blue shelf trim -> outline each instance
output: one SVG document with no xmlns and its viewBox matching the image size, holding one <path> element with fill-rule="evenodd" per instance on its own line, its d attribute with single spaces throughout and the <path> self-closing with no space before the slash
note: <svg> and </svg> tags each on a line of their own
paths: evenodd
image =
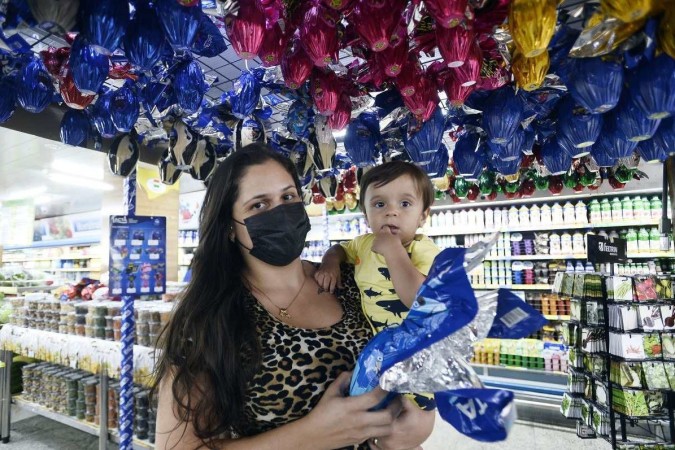
<svg viewBox="0 0 675 450">
<path fill-rule="evenodd" d="M 70 246 L 83 245 L 100 244 L 100 237 L 88 237 L 84 238 L 79 238 L 58 240 L 33 242 L 31 245 L 12 245 L 4 246 L 4 250 L 16 250 L 27 249 L 44 248 L 53 247 Z"/>
<path fill-rule="evenodd" d="M 505 389 L 518 391 L 535 393 L 551 395 L 558 396 L 562 397 L 565 391 L 564 386 L 560 388 L 550 387 L 552 388 L 545 387 L 528 385 L 515 383 L 503 382 L 498 382 L 492 380 L 488 381 L 485 381 L 484 384 L 489 387 Z"/>
</svg>

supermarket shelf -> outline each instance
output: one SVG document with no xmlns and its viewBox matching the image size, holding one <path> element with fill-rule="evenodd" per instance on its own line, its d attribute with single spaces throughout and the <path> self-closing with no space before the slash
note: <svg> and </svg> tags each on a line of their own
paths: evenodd
<svg viewBox="0 0 675 450">
<path fill-rule="evenodd" d="M 502 288 L 506 288 L 512 290 L 552 290 L 553 285 L 547 284 L 532 284 L 530 285 L 520 284 L 504 285 L 492 284 L 473 284 L 472 287 L 476 290 L 490 290 Z"/>
<path fill-rule="evenodd" d="M 547 320 L 556 321 L 569 321 L 570 319 L 570 315 L 544 315 L 544 316 Z"/>
<path fill-rule="evenodd" d="M 179 244 L 178 247 L 181 248 L 194 248 L 198 247 L 198 244 Z"/>
<path fill-rule="evenodd" d="M 76 255 L 73 254 L 69 255 L 65 255 L 57 257 L 41 257 L 19 258 L 5 258 L 1 261 L 4 263 L 17 262 L 46 261 L 63 260 L 85 260 L 100 259 L 100 257 L 98 256 Z"/>
<path fill-rule="evenodd" d="M 30 249 L 52 247 L 57 247 L 74 246 L 85 245 L 100 244 L 100 236 L 92 237 L 71 239 L 67 239 L 48 241 L 41 241 L 35 242 L 30 245 L 6 246 L 4 247 L 4 251 L 25 249 Z"/>
<path fill-rule="evenodd" d="M 97 425 L 84 421 L 59 413 L 52 411 L 41 405 L 27 401 L 20 396 L 16 396 L 12 398 L 13 405 L 18 409 L 45 417 L 49 419 L 95 436 L 100 436 L 100 429 Z M 134 438 L 132 446 L 134 450 L 142 450 L 155 449 L 154 445 L 148 442 Z M 116 430 L 109 431 L 109 439 L 115 443 L 119 444 L 119 437 Z"/>
<path fill-rule="evenodd" d="M 0 293 L 11 295 L 15 295 L 19 293 L 28 292 L 34 292 L 53 289 L 57 286 L 51 285 L 39 285 L 35 286 L 24 286 L 20 287 L 12 286 L 0 286 Z"/>
<path fill-rule="evenodd" d="M 485 369 L 490 370 L 506 370 L 518 372 L 525 372 L 543 374 L 547 375 L 567 377 L 567 372 L 549 371 L 514 366 L 500 365 L 481 364 L 475 363 L 471 363 L 470 365 L 475 368 Z"/>
<path fill-rule="evenodd" d="M 572 259 L 586 259 L 587 255 L 584 253 L 580 253 L 578 254 L 554 255 L 527 255 L 493 256 L 489 256 L 484 259 L 487 261 L 520 261 L 543 260 Z"/>
<path fill-rule="evenodd" d="M 39 269 L 35 269 L 50 272 L 100 272 L 100 267 L 98 268 L 69 268 Z"/>
<path fill-rule="evenodd" d="M 648 258 L 675 258 L 675 251 L 669 251 L 667 252 L 653 252 L 631 253 L 627 253 L 627 258 L 631 259 Z"/>
</svg>

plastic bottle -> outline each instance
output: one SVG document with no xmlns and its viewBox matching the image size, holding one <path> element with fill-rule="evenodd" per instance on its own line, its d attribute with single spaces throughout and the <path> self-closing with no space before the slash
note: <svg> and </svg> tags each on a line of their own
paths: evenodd
<svg viewBox="0 0 675 450">
<path fill-rule="evenodd" d="M 545 204 L 541 207 L 540 213 L 541 217 L 541 223 L 546 224 L 550 224 L 552 221 L 552 213 L 551 208 L 549 205 Z"/>
<path fill-rule="evenodd" d="M 563 207 L 563 223 L 570 225 L 576 223 L 575 210 L 575 209 L 574 205 L 570 202 L 566 202 Z"/>
<path fill-rule="evenodd" d="M 660 251 L 660 238 L 661 236 L 659 231 L 658 228 L 654 227 L 649 232 L 650 251 L 655 252 Z"/>
<path fill-rule="evenodd" d="M 627 245 L 627 252 L 638 252 L 638 235 L 635 229 L 634 228 L 630 228 L 627 233 L 626 235 Z"/>
<path fill-rule="evenodd" d="M 614 198 L 611 202 L 611 220 L 614 222 L 619 222 L 621 221 L 623 217 L 622 204 L 621 200 L 618 198 Z"/>
<path fill-rule="evenodd" d="M 520 226 L 519 216 L 519 212 L 517 208 L 513 205 L 508 211 L 508 221 L 509 227 L 516 227 Z"/>
<path fill-rule="evenodd" d="M 612 208 L 608 198 L 603 198 L 601 202 L 600 201 L 601 215 L 601 220 L 606 223 L 612 221 Z"/>
<path fill-rule="evenodd" d="M 656 196 L 651 198 L 650 205 L 650 218 L 653 220 L 658 220 L 661 218 L 662 214 L 662 203 L 660 198 Z"/>
<path fill-rule="evenodd" d="M 533 225 L 537 225 L 541 224 L 541 210 L 539 206 L 535 204 L 530 209 L 530 223 Z"/>
<path fill-rule="evenodd" d="M 590 223 L 595 224 L 600 223 L 602 219 L 601 214 L 600 203 L 597 199 L 593 199 L 589 204 L 589 209 Z"/>
<path fill-rule="evenodd" d="M 519 207 L 518 214 L 519 222 L 521 226 L 529 226 L 531 222 L 530 221 L 530 210 L 526 205 L 522 205 L 520 209 Z"/>
<path fill-rule="evenodd" d="M 552 223 L 555 225 L 560 225 L 564 223 L 563 208 L 559 203 L 555 203 L 551 208 L 551 215 Z"/>
<path fill-rule="evenodd" d="M 633 202 L 631 198 L 629 197 L 624 197 L 624 198 L 621 203 L 622 207 L 622 219 L 625 221 L 631 221 L 634 219 Z"/>
<path fill-rule="evenodd" d="M 588 224 L 588 214 L 586 204 L 580 200 L 575 206 L 575 219 L 576 223 L 581 224 Z"/>
<path fill-rule="evenodd" d="M 650 252 L 650 235 L 646 228 L 640 228 L 638 235 L 638 252 Z"/>
</svg>

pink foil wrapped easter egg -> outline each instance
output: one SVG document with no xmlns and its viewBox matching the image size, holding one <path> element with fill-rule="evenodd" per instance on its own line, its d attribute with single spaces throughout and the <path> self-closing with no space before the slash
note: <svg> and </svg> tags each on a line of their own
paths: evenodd
<svg viewBox="0 0 675 450">
<path fill-rule="evenodd" d="M 383 51 L 375 54 L 375 61 L 387 76 L 395 78 L 400 74 L 402 69 L 408 58 L 409 49 L 407 41 L 403 41 L 396 46 L 391 45 Z"/>
<path fill-rule="evenodd" d="M 413 114 L 424 121 L 426 121 L 431 118 L 439 102 L 438 93 L 435 84 L 424 75 L 420 74 L 417 80 L 415 91 L 413 95 L 403 97 L 404 104 Z"/>
<path fill-rule="evenodd" d="M 258 2 L 252 1 L 245 1 L 240 3 L 239 11 L 237 16 L 233 18 L 228 18 L 226 25 L 226 29 L 228 37 L 236 53 L 243 59 L 251 59 L 256 56 L 262 44 L 266 29 L 264 12 L 258 7 Z"/>
<path fill-rule="evenodd" d="M 398 77 L 396 78 L 395 83 L 400 93 L 404 98 L 410 96 L 414 95 L 418 86 L 420 78 L 422 77 L 422 71 L 417 62 L 413 60 L 409 60 L 402 68 Z"/>
<path fill-rule="evenodd" d="M 340 94 L 340 81 L 335 73 L 331 70 L 326 70 L 314 69 L 310 84 L 310 94 L 312 97 L 316 111 L 320 114 L 326 116 L 331 116 L 337 107 L 338 101 Z"/>
<path fill-rule="evenodd" d="M 307 54 L 316 66 L 323 67 L 333 62 L 336 58 L 338 50 L 338 38 L 337 29 L 329 24 L 332 22 L 323 16 L 331 17 L 328 14 L 329 10 L 321 5 L 315 5 L 306 12 L 303 22 L 300 27 L 300 40 Z"/>
<path fill-rule="evenodd" d="M 271 29 L 266 30 L 262 44 L 258 52 L 258 56 L 265 67 L 275 66 L 280 64 L 283 54 L 286 49 L 287 37 L 281 29 L 280 25 L 277 22 Z"/>
<path fill-rule="evenodd" d="M 292 49 L 283 55 L 281 63 L 281 68 L 286 86 L 292 89 L 297 89 L 309 78 L 314 64 L 300 44 L 296 40 L 292 45 Z"/>
<path fill-rule="evenodd" d="M 468 0 L 424 0 L 424 3 L 428 11 L 434 20 L 444 28 L 450 28 L 456 26 L 464 19 L 466 10 L 467 8 Z"/>
<path fill-rule="evenodd" d="M 348 124 L 351 118 L 352 104 L 349 95 L 344 93 L 340 95 L 337 106 L 335 110 L 332 115 L 328 118 L 328 124 L 332 130 L 341 130 L 345 128 Z"/>
<path fill-rule="evenodd" d="M 442 56 L 446 63 L 450 67 L 458 67 L 464 64 L 474 43 L 475 37 L 473 29 L 463 24 L 448 29 L 441 27 L 437 27 L 436 32 L 437 45 Z"/>
<path fill-rule="evenodd" d="M 400 19 L 403 8 L 400 1 L 392 1 L 390 7 L 383 7 L 379 8 L 374 6 L 367 0 L 360 0 L 354 11 L 352 21 L 358 34 L 371 50 L 378 52 L 384 50 L 389 46 L 391 38 L 395 31 Z"/>
</svg>

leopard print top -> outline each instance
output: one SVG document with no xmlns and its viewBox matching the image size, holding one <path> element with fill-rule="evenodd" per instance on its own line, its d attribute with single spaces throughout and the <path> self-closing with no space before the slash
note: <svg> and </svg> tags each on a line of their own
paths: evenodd
<svg viewBox="0 0 675 450">
<path fill-rule="evenodd" d="M 336 294 L 343 307 L 343 318 L 328 329 L 303 329 L 290 326 L 273 317 L 249 294 L 249 305 L 255 318 L 262 351 L 262 367 L 249 384 L 245 409 L 245 420 L 241 430 L 243 435 L 248 436 L 268 431 L 307 415 L 318 402 L 326 388 L 341 372 L 353 369 L 358 355 L 373 335 L 360 307 L 360 294 L 353 277 L 353 267 L 343 266 L 342 277 L 344 287 Z"/>
</svg>

